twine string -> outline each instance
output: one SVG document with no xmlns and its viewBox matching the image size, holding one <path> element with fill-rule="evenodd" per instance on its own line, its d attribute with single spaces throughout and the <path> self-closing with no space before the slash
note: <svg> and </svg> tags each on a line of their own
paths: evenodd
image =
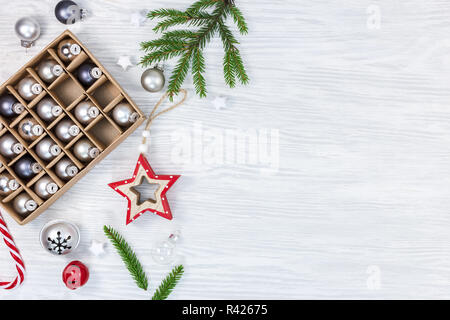
<svg viewBox="0 0 450 320">
<path fill-rule="evenodd" d="M 162 96 L 151 112 L 144 129 L 144 132 L 147 132 L 147 135 L 143 135 L 142 145 L 146 145 L 147 142 L 149 137 L 149 129 L 154 120 L 161 115 L 176 108 L 182 104 L 186 100 L 187 96 L 187 91 L 184 89 L 180 89 L 180 91 L 183 95 L 182 99 L 176 103 L 169 107 L 157 113 L 156 112 L 160 106 L 168 96 L 167 92 Z"/>
</svg>

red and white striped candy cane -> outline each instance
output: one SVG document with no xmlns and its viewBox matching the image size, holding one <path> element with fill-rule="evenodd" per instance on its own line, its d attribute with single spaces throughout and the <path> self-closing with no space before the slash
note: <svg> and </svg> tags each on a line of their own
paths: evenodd
<svg viewBox="0 0 450 320">
<path fill-rule="evenodd" d="M 3 218 L 1 210 L 0 211 L 0 232 L 3 236 L 3 240 L 6 245 L 9 249 L 9 252 L 14 261 L 16 265 L 17 275 L 13 280 L 8 282 L 4 282 L 0 281 L 0 289 L 4 289 L 9 290 L 14 288 L 22 284 L 24 280 L 25 272 L 25 268 L 23 260 L 18 249 L 15 244 L 13 239 Z"/>
</svg>

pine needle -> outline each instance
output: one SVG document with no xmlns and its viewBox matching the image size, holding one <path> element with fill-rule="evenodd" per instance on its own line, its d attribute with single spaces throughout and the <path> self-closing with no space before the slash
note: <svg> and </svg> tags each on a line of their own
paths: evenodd
<svg viewBox="0 0 450 320">
<path fill-rule="evenodd" d="M 215 35 L 219 34 L 224 46 L 223 68 L 225 81 L 228 86 L 234 87 L 237 81 L 244 85 L 250 82 L 239 51 L 237 47 L 238 42 L 226 23 L 228 16 L 232 18 L 241 34 L 248 34 L 248 27 L 241 11 L 237 8 L 233 0 L 198 0 L 185 11 L 174 9 L 162 9 L 154 10 L 148 13 L 148 19 L 161 19 L 155 26 L 154 31 L 163 33 L 160 39 L 141 43 L 141 48 L 146 54 L 139 62 L 145 67 L 163 61 L 178 57 L 178 62 L 169 80 L 168 91 L 171 100 L 178 93 L 190 69 L 192 72 L 194 84 L 197 94 L 202 98 L 207 96 L 205 75 L 205 59 L 202 51 Z M 182 24 L 187 27 L 199 27 L 196 31 L 187 29 L 168 31 L 168 29 Z"/>
<path fill-rule="evenodd" d="M 128 244 L 122 236 L 115 230 L 110 226 L 104 226 L 104 231 L 105 235 L 109 238 L 124 262 L 128 270 L 132 276 L 138 287 L 144 290 L 148 290 L 148 280 L 142 265 L 137 258 L 136 255 Z"/>
<path fill-rule="evenodd" d="M 156 291 L 153 297 L 152 296 L 152 300 L 166 300 L 177 284 L 184 272 L 184 267 L 181 265 L 177 265 L 171 272 L 162 282 Z"/>
</svg>

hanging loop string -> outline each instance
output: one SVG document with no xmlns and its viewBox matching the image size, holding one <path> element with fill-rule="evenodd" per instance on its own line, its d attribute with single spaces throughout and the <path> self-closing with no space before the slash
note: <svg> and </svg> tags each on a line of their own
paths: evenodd
<svg viewBox="0 0 450 320">
<path fill-rule="evenodd" d="M 148 138 L 149 138 L 149 129 L 152 123 L 156 118 L 165 113 L 169 111 L 174 109 L 182 104 L 186 100 L 187 96 L 187 91 L 184 89 L 180 89 L 180 91 L 183 95 L 182 99 L 180 101 L 173 105 L 157 113 L 156 112 L 157 110 L 164 101 L 168 96 L 168 95 L 167 91 L 161 98 L 155 106 L 152 111 L 147 121 L 146 125 L 144 129 L 142 144 L 144 146 L 146 146 Z"/>
</svg>

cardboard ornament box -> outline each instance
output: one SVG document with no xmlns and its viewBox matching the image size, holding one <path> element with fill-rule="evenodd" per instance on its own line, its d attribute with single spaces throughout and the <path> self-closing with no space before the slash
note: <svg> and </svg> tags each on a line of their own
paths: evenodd
<svg viewBox="0 0 450 320">
<path fill-rule="evenodd" d="M 0 138 L 4 135 L 10 133 L 24 146 L 24 151 L 13 158 L 6 158 L 0 155 L 1 168 L 0 173 L 9 173 L 20 185 L 18 189 L 9 194 L 0 197 L 0 205 L 21 225 L 27 224 L 41 214 L 54 202 L 123 141 L 145 120 L 145 116 L 123 89 L 89 51 L 68 29 L 60 35 L 0 87 L 0 95 L 11 93 L 25 107 L 25 111 L 13 118 L 0 117 L 0 123 L 4 126 L 0 131 Z M 26 155 L 30 156 L 42 166 L 43 170 L 28 181 L 23 181 L 16 173 L 13 168 L 15 163 Z M 63 72 L 56 80 L 49 84 L 40 79 L 36 69 L 37 65 L 45 59 L 53 59 L 63 67 Z M 63 110 L 62 114 L 50 123 L 43 121 L 36 112 L 36 106 L 44 97 L 51 97 Z M 120 126 L 113 119 L 111 113 L 116 105 L 127 102 L 139 115 L 137 121 L 127 127 Z M 43 128 L 45 132 L 33 141 L 26 141 L 19 135 L 17 128 L 20 121 L 28 117 L 33 117 Z M 78 67 L 88 61 L 94 63 L 102 72 L 102 76 L 86 89 L 78 80 L 76 74 Z M 100 152 L 99 156 L 87 163 L 82 162 L 74 155 L 73 150 L 75 143 L 83 138 L 87 138 Z M 17 85 L 26 76 L 31 76 L 43 87 L 43 91 L 31 101 L 26 101 L 18 94 Z M 50 137 L 63 151 L 54 159 L 49 162 L 44 161 L 37 156 L 35 146 L 46 137 Z M 74 115 L 74 109 L 81 101 L 89 101 L 97 107 L 100 113 L 94 120 L 86 125 L 81 124 Z M 71 119 L 80 129 L 80 133 L 69 142 L 62 142 L 55 134 L 55 128 L 62 119 Z M 73 39 L 81 48 L 81 52 L 75 59 L 66 63 L 61 60 L 57 54 L 58 44 L 65 39 Z M 47 174 L 59 187 L 58 191 L 48 199 L 42 199 L 33 191 L 34 183 Z M 24 191 L 37 203 L 37 209 L 25 216 L 18 214 L 13 207 L 13 200 Z M 79 170 L 77 175 L 65 182 L 55 174 L 54 167 L 64 157 L 69 158 Z"/>
</svg>

